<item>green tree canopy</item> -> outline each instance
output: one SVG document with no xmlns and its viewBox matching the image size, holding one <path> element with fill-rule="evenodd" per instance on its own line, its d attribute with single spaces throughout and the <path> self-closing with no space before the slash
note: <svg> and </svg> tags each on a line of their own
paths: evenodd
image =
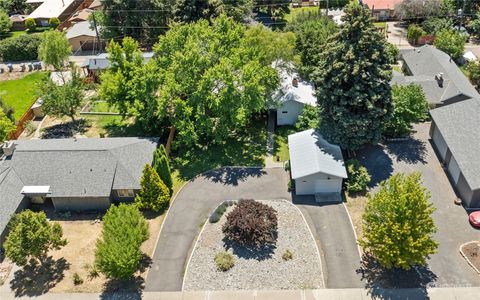
<svg viewBox="0 0 480 300">
<path fill-rule="evenodd" d="M 464 51 L 465 41 L 465 36 L 461 34 L 457 31 L 452 29 L 444 29 L 439 32 L 436 36 L 435 41 L 435 45 L 438 49 L 443 51 L 449 55 L 455 60 L 463 56 Z"/>
<path fill-rule="evenodd" d="M 345 9 L 344 24 L 339 31 L 326 44 L 323 51 L 319 53 L 319 62 L 315 67 L 311 76 L 316 84 L 318 102 L 321 108 L 321 123 L 320 130 L 329 142 L 337 144 L 346 149 L 354 150 L 365 144 L 378 142 L 382 136 L 384 124 L 390 119 L 393 110 L 391 98 L 391 88 L 389 82 L 391 78 L 391 69 L 388 55 L 385 50 L 386 39 L 375 29 L 371 19 L 371 13 L 367 8 L 351 2 Z"/>
<path fill-rule="evenodd" d="M 307 12 L 305 13 L 301 13 L 294 18 L 291 23 L 289 23 L 286 29 L 294 32 L 296 36 L 296 41 L 295 45 L 296 51 L 300 54 L 301 62 L 301 66 L 300 71 L 305 78 L 312 73 L 314 66 L 318 64 L 318 53 L 322 51 L 322 47 L 326 43 L 327 39 L 337 32 L 338 28 L 333 21 L 319 12 Z"/>
<path fill-rule="evenodd" d="M 151 210 L 155 212 L 158 212 L 167 208 L 169 204 L 170 196 L 170 192 L 168 188 L 161 179 L 154 167 L 147 164 L 144 168 L 143 173 L 141 180 L 141 189 L 135 198 L 135 202 L 138 208 Z"/>
<path fill-rule="evenodd" d="M 243 22 L 247 16 L 251 15 L 253 4 L 252 0 L 238 0 L 234 1 L 228 0 L 177 0 L 173 9 L 174 20 L 181 23 L 194 22 L 203 19 L 209 20 L 213 18 L 217 17 L 223 13 L 232 18 L 238 22 Z"/>
<path fill-rule="evenodd" d="M 109 278 L 122 279 L 128 279 L 138 270 L 140 261 L 142 257 L 141 246 L 149 237 L 149 231 L 147 222 L 135 205 L 128 205 L 123 203 L 117 206 L 112 205 L 108 210 L 103 218 L 103 225 L 101 237 L 97 242 L 95 256 L 95 263 L 99 270 Z"/>
<path fill-rule="evenodd" d="M 12 26 L 12 22 L 9 17 L 7 13 L 4 10 L 0 9 L 0 34 L 5 34 L 9 32 Z"/>
<path fill-rule="evenodd" d="M 439 244 L 433 240 L 432 236 L 437 230 L 431 215 L 434 210 L 433 204 L 429 203 L 430 193 L 421 184 L 421 173 L 414 173 L 407 175 L 399 173 L 394 175 L 387 180 L 381 183 L 379 191 L 368 198 L 363 217 L 363 225 L 364 237 L 359 241 L 361 246 L 368 252 L 383 266 L 387 268 L 397 268 L 408 269 L 416 265 L 426 265 L 426 260 L 430 255 L 435 253 Z"/>
<path fill-rule="evenodd" d="M 395 137 L 408 135 L 410 133 L 412 126 L 411 124 L 423 120 L 427 117 L 429 107 L 425 95 L 421 86 L 413 83 L 405 86 L 394 85 L 392 89 L 392 96 L 394 107 L 393 117 L 386 123 L 385 130 L 386 134 Z"/>
<path fill-rule="evenodd" d="M 314 128 L 318 128 L 320 125 L 320 116 L 319 114 L 320 110 L 318 106 L 305 105 L 302 112 L 299 116 L 297 121 L 295 124 L 295 128 L 299 131 L 301 131 Z"/>
<path fill-rule="evenodd" d="M 42 89 L 44 93 L 42 97 L 44 101 L 43 110 L 48 114 L 59 117 L 68 116 L 74 121 L 78 110 L 82 103 L 84 95 L 83 90 L 83 82 L 80 76 L 79 71 L 74 68 L 71 71 L 72 77 L 68 80 L 64 79 L 63 85 L 58 85 L 51 80 L 50 79 L 45 82 Z"/>
<path fill-rule="evenodd" d="M 2 143 L 6 140 L 8 139 L 10 133 L 14 131 L 15 131 L 16 127 L 15 125 L 9 117 L 5 114 L 4 110 L 0 106 L 0 143 Z"/>
<path fill-rule="evenodd" d="M 40 59 L 45 63 L 53 66 L 57 70 L 62 69 L 68 59 L 68 57 L 71 53 L 71 47 L 65 34 L 62 32 L 54 30 L 47 30 L 42 35 L 42 40 L 39 46 L 38 53 Z"/>
<path fill-rule="evenodd" d="M 7 13 L 16 13 L 23 14 L 27 13 L 29 9 L 29 5 L 26 2 L 26 0 L 0 0 L 0 8 L 4 9 Z"/>
<path fill-rule="evenodd" d="M 47 256 L 48 251 L 59 249 L 67 244 L 67 240 L 62 238 L 62 227 L 57 223 L 50 224 L 44 212 L 34 212 L 30 210 L 26 210 L 13 216 L 9 224 L 9 233 L 4 244 L 5 251 L 5 255 L 18 265 L 23 266 L 27 264 L 30 259 L 36 260 L 42 263 Z"/>
<path fill-rule="evenodd" d="M 174 27 L 164 36 L 160 37 L 159 43 L 154 47 L 155 55 L 153 60 L 157 67 L 156 76 L 159 80 L 158 101 L 156 106 L 158 113 L 176 128 L 178 145 L 190 145 L 200 142 L 211 141 L 219 143 L 232 132 L 245 127 L 249 122 L 252 115 L 265 109 L 266 102 L 278 84 L 278 75 L 272 67 L 261 63 L 266 60 L 259 49 L 251 47 L 245 40 L 245 28 L 223 14 L 210 25 L 206 20 Z"/>
<path fill-rule="evenodd" d="M 273 20 L 282 20 L 286 14 L 290 12 L 290 1 L 280 0 L 254 0 L 254 11 L 268 14 Z"/>
<path fill-rule="evenodd" d="M 410 43 L 414 45 L 416 45 L 420 37 L 426 34 L 426 32 L 419 26 L 415 24 L 410 24 L 407 30 L 407 38 Z"/>
<path fill-rule="evenodd" d="M 163 182 L 169 189 L 171 195 L 173 191 L 173 182 L 171 172 L 168 155 L 165 148 L 162 144 L 154 153 L 153 162 L 152 160 L 152 165 L 157 172 Z"/>
<path fill-rule="evenodd" d="M 480 63 L 477 59 L 477 61 L 473 61 L 469 62 L 468 63 L 466 67 L 467 73 L 470 80 L 477 88 L 480 87 Z"/>
</svg>

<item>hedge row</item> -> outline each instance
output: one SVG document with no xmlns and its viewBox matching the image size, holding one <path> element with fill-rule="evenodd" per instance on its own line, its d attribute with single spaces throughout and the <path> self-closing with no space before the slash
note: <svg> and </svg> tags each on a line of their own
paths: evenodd
<svg viewBox="0 0 480 300">
<path fill-rule="evenodd" d="M 38 48 L 40 44 L 41 40 L 41 34 L 24 34 L 26 35 L 21 35 L 15 38 L 8 38 L 0 41 L 0 56 L 1 60 L 5 62 L 14 61 L 19 61 L 38 60 Z"/>
</svg>

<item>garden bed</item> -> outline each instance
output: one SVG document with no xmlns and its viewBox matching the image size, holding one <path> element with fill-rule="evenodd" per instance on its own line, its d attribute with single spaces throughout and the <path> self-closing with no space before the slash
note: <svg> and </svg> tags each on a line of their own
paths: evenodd
<svg viewBox="0 0 480 300">
<path fill-rule="evenodd" d="M 277 211 L 278 223 L 278 236 L 275 246 L 262 250 L 251 251 L 243 247 L 233 246 L 227 250 L 223 238 L 222 227 L 226 220 L 226 216 L 235 206 L 230 206 L 217 223 L 206 223 L 194 249 L 185 275 L 183 288 L 187 291 L 198 290 L 230 290 L 253 289 L 261 290 L 268 289 L 310 289 L 323 288 L 323 278 L 319 253 L 315 242 L 299 210 L 290 203 L 281 200 L 277 201 L 260 201 L 272 207 Z M 218 270 L 214 260 L 216 254 L 225 250 L 234 255 L 234 265 L 230 270 L 223 272 Z M 285 260 L 281 257 L 288 250 L 293 254 L 293 259 Z"/>
<path fill-rule="evenodd" d="M 475 270 L 476 272 L 480 274 L 480 242 L 478 241 L 473 241 L 468 243 L 464 244 L 460 247 L 460 251 L 462 255 L 467 261 Z"/>
</svg>

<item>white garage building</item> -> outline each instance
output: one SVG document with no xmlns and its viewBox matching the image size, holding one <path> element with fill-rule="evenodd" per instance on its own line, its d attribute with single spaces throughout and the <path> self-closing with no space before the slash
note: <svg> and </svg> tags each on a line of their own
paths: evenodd
<svg viewBox="0 0 480 300">
<path fill-rule="evenodd" d="M 279 70 L 279 74 L 281 82 L 281 86 L 274 96 L 274 99 L 277 105 L 276 109 L 277 111 L 277 125 L 291 125 L 295 124 L 305 105 L 317 106 L 317 100 L 314 95 L 315 91 L 314 85 L 301 79 L 297 73 L 286 69 L 281 70 Z"/>
<path fill-rule="evenodd" d="M 297 195 L 309 195 L 322 194 L 341 193 L 343 178 L 347 178 L 347 174 L 341 150 L 339 146 L 330 144 L 318 133 L 313 129 L 308 130 L 293 134 L 288 136 L 288 143 L 289 147 L 291 175 L 293 180 L 295 180 L 295 189 Z"/>
</svg>

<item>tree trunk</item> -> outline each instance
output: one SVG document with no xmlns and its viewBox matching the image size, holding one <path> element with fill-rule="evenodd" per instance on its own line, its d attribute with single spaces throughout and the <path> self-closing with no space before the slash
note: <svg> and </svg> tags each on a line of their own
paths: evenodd
<svg viewBox="0 0 480 300">
<path fill-rule="evenodd" d="M 171 126 L 165 149 L 168 156 L 169 155 L 170 157 L 171 148 L 173 141 L 174 135 L 176 130 L 174 126 Z"/>
</svg>

